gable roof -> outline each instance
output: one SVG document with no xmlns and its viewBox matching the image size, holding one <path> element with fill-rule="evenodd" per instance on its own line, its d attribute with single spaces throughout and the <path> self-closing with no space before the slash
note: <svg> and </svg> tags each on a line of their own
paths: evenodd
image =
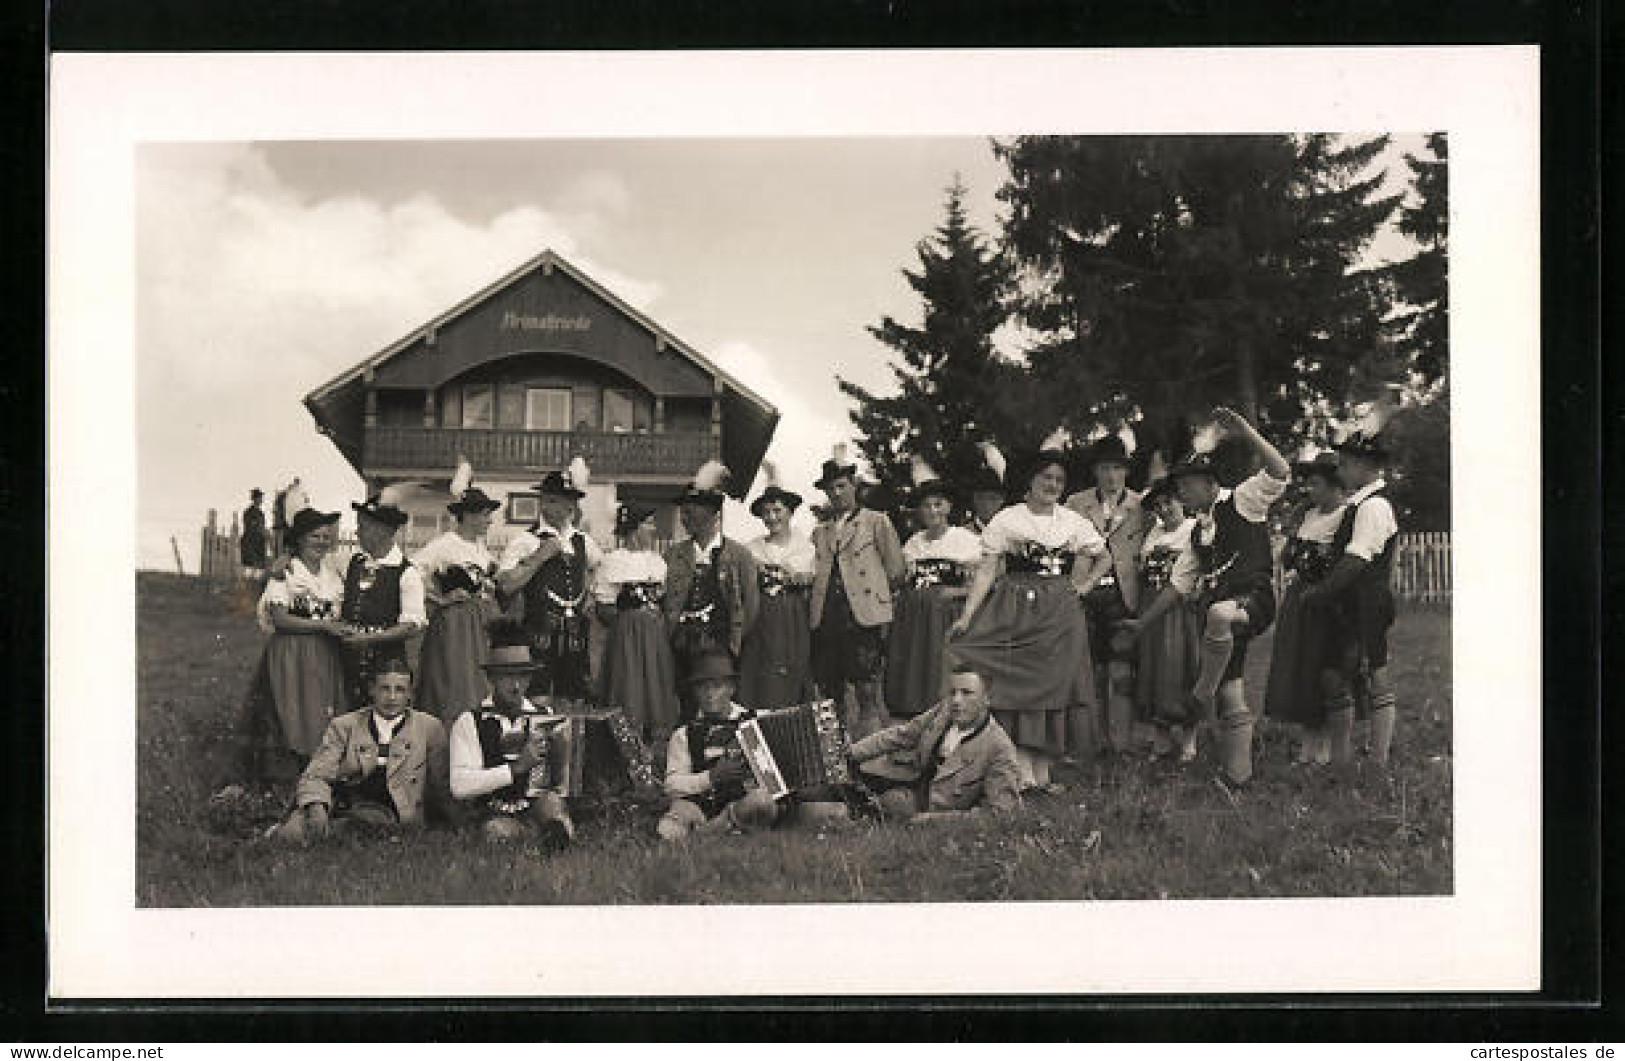
<svg viewBox="0 0 1625 1061">
<path fill-rule="evenodd" d="M 765 412 L 776 418 L 777 409 L 744 384 L 642 312 L 623 300 L 549 248 L 434 318 L 414 328 L 393 343 L 315 389 L 304 399 L 307 405 L 330 398 L 336 390 L 399 355 L 427 333 L 436 331 L 545 266 L 558 269 L 695 364 Z"/>
</svg>

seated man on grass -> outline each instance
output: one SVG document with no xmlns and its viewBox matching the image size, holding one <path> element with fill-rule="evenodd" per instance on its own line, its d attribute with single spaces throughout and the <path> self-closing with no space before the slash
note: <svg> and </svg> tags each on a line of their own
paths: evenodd
<svg viewBox="0 0 1625 1061">
<path fill-rule="evenodd" d="M 336 828 L 416 826 L 424 824 L 426 804 L 437 813 L 446 809 L 448 751 L 444 727 L 435 715 L 410 709 L 412 677 L 405 659 L 392 655 L 375 664 L 370 684 L 370 705 L 335 718 L 327 725 L 322 742 L 296 784 L 296 812 L 272 831 L 275 838 L 296 843 L 326 839 Z"/>
<path fill-rule="evenodd" d="M 545 848 L 557 850 L 570 845 L 575 829 L 563 796 L 531 783 L 531 770 L 546 760 L 546 732 L 536 721 L 552 716 L 524 695 L 540 665 L 534 662 L 528 644 L 495 646 L 484 668 L 492 692 L 477 710 L 462 712 L 453 724 L 450 739 L 450 789 L 465 817 L 483 821 L 484 836 L 491 841 L 514 841 L 534 833 Z"/>
<path fill-rule="evenodd" d="M 656 827 L 662 840 L 681 841 L 693 834 L 712 834 L 772 827 L 780 817 L 781 807 L 758 787 L 735 738 L 735 729 L 750 714 L 732 700 L 737 687 L 737 674 L 730 656 L 718 653 L 698 657 L 687 676 L 697 717 L 673 731 L 668 747 L 664 788 L 672 803 Z"/>
<path fill-rule="evenodd" d="M 857 767 L 864 783 L 879 796 L 882 813 L 889 818 L 921 821 L 957 817 L 980 810 L 1009 811 L 1020 806 L 1020 773 L 1013 742 L 991 714 L 988 681 L 971 666 L 961 664 L 953 669 L 947 698 L 905 723 L 879 731 L 853 744 L 849 755 L 856 764 L 881 761 L 868 769 Z M 889 759 L 902 752 L 903 765 Z"/>
</svg>

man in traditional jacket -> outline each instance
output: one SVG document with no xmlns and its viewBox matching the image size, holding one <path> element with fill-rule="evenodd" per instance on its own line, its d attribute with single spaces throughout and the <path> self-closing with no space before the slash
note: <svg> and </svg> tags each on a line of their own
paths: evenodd
<svg viewBox="0 0 1625 1061">
<path fill-rule="evenodd" d="M 888 817 L 916 820 L 957 817 L 979 810 L 1010 811 L 1020 806 L 1020 769 L 1014 744 L 990 712 L 989 690 L 985 679 L 972 667 L 961 663 L 952 672 L 948 697 L 909 721 L 874 733 L 851 746 L 850 757 L 857 764 L 880 760 L 879 766 L 861 773 L 867 788 L 878 793 L 882 810 Z M 897 766 L 893 755 L 906 754 L 907 766 Z"/>
<path fill-rule="evenodd" d="M 432 714 L 410 709 L 412 678 L 404 657 L 393 655 L 380 660 L 373 669 L 368 706 L 336 717 L 329 723 L 321 743 L 297 783 L 295 813 L 272 832 L 275 838 L 296 843 L 326 839 L 335 826 L 416 827 L 448 805 L 448 759 L 446 734 L 440 721 Z"/>
<path fill-rule="evenodd" d="M 745 637 L 755 623 L 760 603 L 757 564 L 748 547 L 724 535 L 722 524 L 723 491 L 720 486 L 727 471 L 719 465 L 707 464 L 678 500 L 680 519 L 690 538 L 675 543 L 664 553 L 668 572 L 661 604 L 670 634 L 680 690 L 680 721 L 686 722 L 696 715 L 692 677 L 698 660 L 722 653 L 737 667 Z"/>
<path fill-rule="evenodd" d="M 1233 489 L 1222 488 L 1210 453 L 1193 454 L 1176 463 L 1169 472 L 1184 508 L 1197 519 L 1190 549 L 1180 555 L 1171 573 L 1170 584 L 1137 619 L 1126 620 L 1123 628 L 1136 633 L 1182 599 L 1195 598 L 1201 605 L 1204 626 L 1198 674 L 1191 695 L 1197 718 L 1218 721 L 1217 742 L 1224 781 L 1237 788 L 1251 782 L 1254 717 L 1246 701 L 1243 675 L 1249 641 L 1267 630 L 1275 618 L 1274 563 L 1267 522 L 1268 509 L 1284 492 L 1292 472 L 1286 459 L 1239 414 L 1221 407 L 1213 411 L 1214 423 L 1226 432 L 1246 438 L 1264 467 Z"/>
<path fill-rule="evenodd" d="M 1129 455 L 1122 439 L 1113 433 L 1097 441 L 1090 454 L 1095 486 L 1072 495 L 1065 504 L 1089 520 L 1106 541 L 1112 563 L 1093 585 L 1079 587 L 1088 616 L 1092 657 L 1096 670 L 1096 686 L 1107 694 L 1099 700 L 1105 714 L 1094 724 L 1098 735 L 1104 737 L 1104 749 L 1120 754 L 1130 750 L 1132 739 L 1135 646 L 1121 625 L 1138 608 L 1140 595 L 1138 559 L 1143 541 L 1155 518 L 1142 507 L 1141 495 L 1127 486 Z"/>
<path fill-rule="evenodd" d="M 574 524 L 579 502 L 585 496 L 585 464 L 577 460 L 567 472 L 549 471 L 537 488 L 542 519 L 533 531 L 520 532 L 507 546 L 498 565 L 497 584 L 503 595 L 523 598 L 523 624 L 530 635 L 541 666 L 530 692 L 534 695 L 550 694 L 578 700 L 589 698 L 591 687 L 591 592 L 594 573 L 603 556 L 598 543 Z"/>
<path fill-rule="evenodd" d="M 893 595 L 907 571 L 895 526 L 883 515 L 858 504 L 858 470 L 855 464 L 844 463 L 840 450 L 824 464 L 817 485 L 830 498 L 831 518 L 814 529 L 815 571 L 811 602 L 813 675 L 821 695 L 846 708 L 846 690 L 851 687 L 857 707 L 855 717 L 846 718 L 847 729 L 855 738 L 890 724 L 882 693 L 887 633 L 893 617 Z"/>
</svg>

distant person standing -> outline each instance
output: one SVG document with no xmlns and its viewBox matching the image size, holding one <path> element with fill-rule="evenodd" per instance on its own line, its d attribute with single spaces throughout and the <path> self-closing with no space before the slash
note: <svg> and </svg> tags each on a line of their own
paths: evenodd
<svg viewBox="0 0 1625 1061">
<path fill-rule="evenodd" d="M 256 487 L 250 490 L 250 504 L 243 510 L 239 543 L 240 559 L 244 579 L 259 579 L 263 576 L 268 557 L 268 545 L 265 513 L 260 506 L 263 499 L 263 491 Z"/>
</svg>

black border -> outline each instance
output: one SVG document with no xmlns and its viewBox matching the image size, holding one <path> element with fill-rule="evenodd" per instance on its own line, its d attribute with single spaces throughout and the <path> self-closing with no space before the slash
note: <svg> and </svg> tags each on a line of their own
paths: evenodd
<svg viewBox="0 0 1625 1061">
<path fill-rule="evenodd" d="M 1599 641 L 1603 619 L 1619 633 L 1620 605 L 1602 608 L 1600 567 L 1602 380 L 1599 287 L 1601 57 L 1617 48 L 1617 26 L 1594 1 L 1470 0 L 1428 5 L 1411 0 L 1276 4 L 1160 0 L 1139 4 L 928 2 L 704 3 L 652 0 L 623 3 L 396 0 L 382 19 L 378 3 L 181 0 L 74 0 L 45 12 L 27 9 L 5 37 L 30 90 L 1 152 L 9 179 L 10 245 L 37 253 L 8 255 L 8 293 L 43 320 L 44 56 L 48 14 L 50 48 L 72 51 L 428 50 L 529 48 L 986 47 L 1535 43 L 1542 45 L 1543 458 L 1546 734 L 1544 748 L 1544 989 L 1533 995 L 1280 996 L 974 999 L 570 1001 L 398 1004 L 305 1002 L 228 1009 L 204 1003 L 137 1010 L 110 1003 L 45 1012 L 43 913 L 43 632 L 44 570 L 25 563 L 0 564 L 0 652 L 12 692 L 0 729 L 10 761 L 0 792 L 7 816 L 6 993 L 0 1000 L 0 1037 L 21 1041 L 367 1038 L 570 1038 L 837 1039 L 966 1038 L 1546 1040 L 1618 1038 L 1619 1019 L 1596 1003 L 1603 992 Z M 0 556 L 44 557 L 43 359 L 18 355 L 0 389 L 8 445 L 0 454 Z M 1616 498 L 1608 526 L 1625 526 Z"/>
</svg>

